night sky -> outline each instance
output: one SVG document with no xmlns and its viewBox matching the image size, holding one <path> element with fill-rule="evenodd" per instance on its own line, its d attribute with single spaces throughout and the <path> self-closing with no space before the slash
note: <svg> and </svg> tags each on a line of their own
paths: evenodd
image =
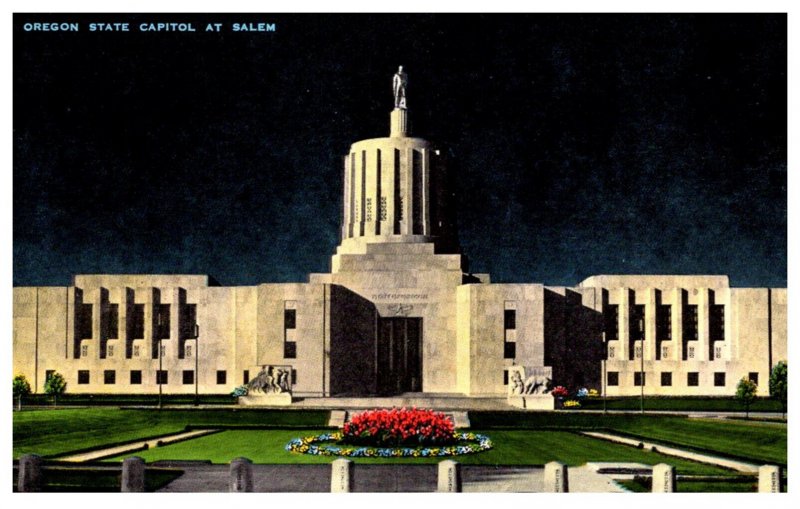
<svg viewBox="0 0 800 509">
<path fill-rule="evenodd" d="M 340 235 L 342 158 L 353 141 L 388 135 L 392 75 L 399 64 L 409 73 L 408 105 L 415 133 L 448 149 L 457 175 L 460 241 L 473 272 L 490 272 L 493 281 L 574 285 L 592 274 L 728 274 L 733 286 L 787 286 L 786 115 L 786 15 L 769 15 L 109 15 L 14 15 L 13 285 L 70 285 L 75 273 L 190 273 L 211 275 L 223 285 L 253 285 L 266 282 L 305 282 L 309 272 L 327 272 Z M 198 33 L 139 33 L 138 22 L 193 21 Z M 24 21 L 81 21 L 80 33 L 23 32 Z M 131 21 L 131 33 L 89 33 L 90 21 Z M 276 33 L 233 33 L 228 24 L 243 21 L 276 23 Z M 202 33 L 206 23 L 225 22 L 222 33 Z"/>
</svg>

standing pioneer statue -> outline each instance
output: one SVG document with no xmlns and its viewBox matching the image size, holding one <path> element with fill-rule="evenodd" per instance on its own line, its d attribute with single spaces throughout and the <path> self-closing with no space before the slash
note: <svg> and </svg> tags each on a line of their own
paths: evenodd
<svg viewBox="0 0 800 509">
<path fill-rule="evenodd" d="M 403 72 L 403 67 L 399 66 L 397 73 L 393 76 L 393 90 L 395 102 L 395 109 L 406 109 L 406 93 L 408 81 L 407 73 Z"/>
</svg>

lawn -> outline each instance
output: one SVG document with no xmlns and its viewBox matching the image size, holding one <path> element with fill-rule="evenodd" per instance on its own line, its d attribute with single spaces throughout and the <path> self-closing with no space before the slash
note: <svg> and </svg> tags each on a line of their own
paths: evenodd
<svg viewBox="0 0 800 509">
<path fill-rule="evenodd" d="M 183 431 L 187 425 L 202 426 L 234 426 L 253 425 L 290 426 L 297 429 L 306 426 L 320 427 L 327 425 L 328 411 L 234 410 L 229 409 L 213 410 L 122 410 L 115 408 L 71 408 L 63 409 L 29 410 L 13 413 L 13 455 L 15 459 L 21 455 L 31 453 L 47 456 L 52 456 L 80 450 L 91 449 L 106 445 L 125 442 Z"/>
<path fill-rule="evenodd" d="M 744 480 L 739 478 L 735 478 L 728 481 L 706 481 L 680 480 L 676 482 L 677 492 L 688 493 L 750 493 L 757 492 L 757 480 L 755 477 L 748 480 Z M 634 493 L 649 493 L 652 491 L 649 483 L 641 482 L 641 480 L 626 480 L 617 482 Z"/>
<path fill-rule="evenodd" d="M 464 464 L 503 465 L 513 466 L 530 465 L 541 465 L 554 460 L 571 465 L 580 465 L 590 461 L 608 461 L 637 462 L 651 465 L 664 462 L 672 464 L 680 474 L 721 475 L 732 474 L 729 470 L 684 460 L 561 431 L 500 430 L 482 431 L 491 437 L 495 445 L 492 450 L 472 455 L 458 456 L 458 461 Z M 235 457 L 244 456 L 256 463 L 267 464 L 281 464 L 296 463 L 309 464 L 330 463 L 335 457 L 322 457 L 290 453 L 284 450 L 286 443 L 293 438 L 321 433 L 308 430 L 232 430 L 179 443 L 135 453 L 149 462 L 160 460 L 209 460 L 214 463 L 225 464 Z M 357 463 L 438 463 L 443 458 L 353 458 Z M 111 459 L 116 462 L 128 455 Z"/>
</svg>

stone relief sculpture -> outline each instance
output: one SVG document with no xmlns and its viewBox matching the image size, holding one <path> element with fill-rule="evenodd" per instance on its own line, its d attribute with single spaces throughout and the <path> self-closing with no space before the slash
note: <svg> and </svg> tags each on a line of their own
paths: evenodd
<svg viewBox="0 0 800 509">
<path fill-rule="evenodd" d="M 406 95 L 408 80 L 407 74 L 403 71 L 403 67 L 399 66 L 398 70 L 393 77 L 393 90 L 395 102 L 395 109 L 406 109 Z"/>
<path fill-rule="evenodd" d="M 289 379 L 290 369 L 279 367 L 264 365 L 259 373 L 247 385 L 248 393 L 263 394 L 289 393 L 291 390 Z"/>
<path fill-rule="evenodd" d="M 526 368 L 522 366 L 514 366 L 509 368 L 509 396 L 542 395 L 550 392 L 551 379 L 550 375 L 551 369 L 546 367 L 544 368 Z"/>
</svg>

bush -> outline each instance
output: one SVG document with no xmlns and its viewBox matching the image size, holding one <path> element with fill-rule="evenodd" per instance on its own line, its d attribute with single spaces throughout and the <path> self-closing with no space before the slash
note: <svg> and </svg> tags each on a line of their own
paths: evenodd
<svg viewBox="0 0 800 509">
<path fill-rule="evenodd" d="M 769 383 L 770 397 L 780 402 L 784 415 L 787 409 L 788 385 L 788 364 L 784 361 L 779 361 L 773 368 L 770 374 Z"/>
<path fill-rule="evenodd" d="M 16 375 L 13 379 L 12 385 L 13 387 L 13 396 L 18 399 L 18 409 L 21 410 L 22 400 L 23 397 L 29 395 L 31 392 L 31 388 L 29 383 L 24 375 Z"/>
<path fill-rule="evenodd" d="M 237 387 L 232 391 L 230 395 L 233 397 L 240 397 L 245 396 L 248 394 L 248 390 L 246 385 L 242 385 Z"/>
<path fill-rule="evenodd" d="M 456 443 L 455 430 L 452 420 L 441 413 L 430 410 L 406 409 L 394 409 L 388 410 L 377 410 L 364 412 L 356 415 L 348 422 L 344 424 L 342 441 L 347 444 L 389 447 L 427 445 L 448 445 Z"/>
<path fill-rule="evenodd" d="M 561 398 L 566 397 L 569 395 L 569 391 L 563 386 L 556 386 L 551 392 L 552 397 Z"/>
<path fill-rule="evenodd" d="M 64 378 L 60 373 L 54 372 L 47 377 L 44 384 L 44 389 L 45 393 L 52 396 L 54 405 L 57 403 L 57 398 L 66 391 L 66 382 Z"/>
</svg>

